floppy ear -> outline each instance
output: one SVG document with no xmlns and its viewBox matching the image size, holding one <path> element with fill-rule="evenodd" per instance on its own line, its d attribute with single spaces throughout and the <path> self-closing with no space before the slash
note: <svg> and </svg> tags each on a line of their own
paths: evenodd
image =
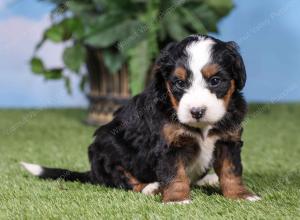
<svg viewBox="0 0 300 220">
<path fill-rule="evenodd" d="M 237 88 L 238 90 L 242 90 L 244 88 L 246 81 L 247 76 L 246 75 L 246 71 L 243 59 L 239 52 L 239 48 L 238 44 L 232 41 L 226 43 L 226 47 L 232 52 L 233 60 L 234 58 L 233 63 L 234 63 L 232 69 L 233 77 L 236 83 Z"/>
<path fill-rule="evenodd" d="M 156 71 L 161 73 L 165 78 L 168 72 L 169 73 L 171 71 L 175 64 L 175 51 L 177 44 L 176 42 L 171 42 L 162 50 L 159 56 L 156 61 Z"/>
</svg>

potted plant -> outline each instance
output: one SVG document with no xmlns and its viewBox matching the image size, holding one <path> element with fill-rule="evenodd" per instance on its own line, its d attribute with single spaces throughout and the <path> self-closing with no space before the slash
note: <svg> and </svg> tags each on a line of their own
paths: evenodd
<svg viewBox="0 0 300 220">
<path fill-rule="evenodd" d="M 63 53 L 64 66 L 60 68 L 46 68 L 41 60 L 35 53 L 31 60 L 32 72 L 51 80 L 64 80 L 67 90 L 71 92 L 70 79 L 65 72 L 70 71 L 81 78 L 80 88 L 86 93 L 90 102 L 87 122 L 91 124 L 100 124 L 105 123 L 111 119 L 113 111 L 126 101 L 132 95 L 139 93 L 151 77 L 151 68 L 158 53 L 168 42 L 180 40 L 190 34 L 199 33 L 217 32 L 217 22 L 233 8 L 232 0 L 43 0 L 55 4 L 55 8 L 51 13 L 52 25 L 44 31 L 43 37 L 36 47 L 36 52 L 47 40 L 56 43 L 67 43 Z"/>
</svg>

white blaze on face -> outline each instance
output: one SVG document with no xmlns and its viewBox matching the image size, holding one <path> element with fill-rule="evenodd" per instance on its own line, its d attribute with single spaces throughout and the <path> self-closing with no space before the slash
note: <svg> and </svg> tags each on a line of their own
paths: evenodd
<svg viewBox="0 0 300 220">
<path fill-rule="evenodd" d="M 211 63 L 211 48 L 215 42 L 210 39 L 206 39 L 199 37 L 199 40 L 190 44 L 186 49 L 188 57 L 188 62 L 189 68 L 192 73 L 191 82 L 191 86 L 186 90 L 179 103 L 177 115 L 180 122 L 191 125 L 191 126 L 200 127 L 215 123 L 221 119 L 224 115 L 226 111 L 223 99 L 218 99 L 216 95 L 210 92 L 208 88 L 205 80 L 201 72 L 202 68 L 207 64 Z M 203 117 L 198 121 L 192 117 L 190 109 L 194 107 L 199 108 L 206 108 L 206 111 Z"/>
</svg>

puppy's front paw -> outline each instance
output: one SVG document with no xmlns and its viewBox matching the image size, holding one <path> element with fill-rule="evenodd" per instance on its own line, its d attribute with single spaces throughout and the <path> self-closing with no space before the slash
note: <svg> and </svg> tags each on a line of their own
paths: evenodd
<svg viewBox="0 0 300 220">
<path fill-rule="evenodd" d="M 187 199 L 188 200 L 178 201 L 171 201 L 163 203 L 165 204 L 172 204 L 170 205 L 176 204 L 183 205 L 192 203 L 191 202 L 191 200 Z"/>
<path fill-rule="evenodd" d="M 227 198 L 237 200 L 247 200 L 253 202 L 261 200 L 261 197 L 258 196 L 251 192 L 246 189 L 242 189 L 244 190 L 239 190 L 238 192 L 234 193 L 231 191 L 231 193 L 224 193 L 223 195 Z"/>
<path fill-rule="evenodd" d="M 142 191 L 143 194 L 148 195 L 154 195 L 158 193 L 159 192 L 160 184 L 158 182 L 154 182 L 152 183 L 148 183 L 150 184 L 146 185 Z"/>
<path fill-rule="evenodd" d="M 253 202 L 261 200 L 261 197 L 260 197 L 256 195 L 250 195 L 252 196 L 247 196 L 245 199 L 249 201 Z"/>
<path fill-rule="evenodd" d="M 217 175 L 215 174 L 207 174 L 207 175 L 198 181 L 197 181 L 196 185 L 201 186 L 218 186 L 219 184 L 219 179 Z"/>
</svg>

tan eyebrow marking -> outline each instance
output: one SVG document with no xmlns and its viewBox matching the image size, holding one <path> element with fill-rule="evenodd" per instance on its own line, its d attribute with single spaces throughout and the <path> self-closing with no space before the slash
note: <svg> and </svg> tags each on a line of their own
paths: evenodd
<svg viewBox="0 0 300 220">
<path fill-rule="evenodd" d="M 219 72 L 220 68 L 218 64 L 208 64 L 204 66 L 201 70 L 201 72 L 204 78 L 209 78 L 213 76 Z"/>
<path fill-rule="evenodd" d="M 174 72 L 175 72 L 175 74 L 178 78 L 182 80 L 186 80 L 187 76 L 187 72 L 185 68 L 181 67 L 177 67 Z"/>
</svg>

